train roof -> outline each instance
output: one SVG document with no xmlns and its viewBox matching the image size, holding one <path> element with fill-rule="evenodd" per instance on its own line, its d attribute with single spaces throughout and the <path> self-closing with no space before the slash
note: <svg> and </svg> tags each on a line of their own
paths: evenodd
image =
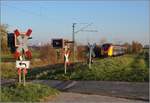
<svg viewBox="0 0 150 103">
<path fill-rule="evenodd" d="M 102 43 L 102 47 L 104 45 L 108 45 L 117 46 L 126 47 L 126 46 L 118 44 L 108 43 L 104 43 L 103 45 Z"/>
</svg>

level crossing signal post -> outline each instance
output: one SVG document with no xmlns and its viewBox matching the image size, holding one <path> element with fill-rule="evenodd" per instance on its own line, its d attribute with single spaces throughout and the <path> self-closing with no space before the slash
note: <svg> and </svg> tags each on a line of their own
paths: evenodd
<svg viewBox="0 0 150 103">
<path fill-rule="evenodd" d="M 26 30 L 28 31 L 24 33 L 18 32 L 20 31 L 16 29 L 14 32 L 15 33 L 8 34 L 8 38 L 10 39 L 7 39 L 12 41 L 8 41 L 8 44 L 12 51 L 12 47 L 13 49 L 14 56 L 16 59 L 16 67 L 18 70 L 18 75 L 20 85 L 22 81 L 21 78 L 22 80 L 21 76 L 23 71 L 23 84 L 25 87 L 26 81 L 27 68 L 28 69 L 29 69 L 30 61 L 28 60 L 26 60 L 26 58 L 31 59 L 32 57 L 31 51 L 28 48 L 28 39 L 32 38 L 30 37 L 32 32 L 32 30 L 30 29 Z M 18 45 L 16 45 L 16 42 L 18 42 Z"/>
<path fill-rule="evenodd" d="M 62 39 L 56 38 L 58 39 L 54 38 L 56 39 L 52 39 L 52 44 L 53 48 L 57 49 L 56 50 L 57 56 L 57 58 L 60 57 L 60 49 L 64 50 L 63 51 L 63 54 L 62 52 L 64 59 L 64 72 L 66 75 L 67 67 L 70 63 L 70 58 L 69 60 L 71 51 L 69 49 L 69 45 L 67 44 L 72 43 L 74 43 L 72 41 L 68 41 L 64 40 L 61 38 Z"/>
<path fill-rule="evenodd" d="M 65 45 L 64 50 L 64 60 L 65 58 L 64 63 L 65 75 L 66 73 L 67 67 L 70 63 L 69 56 L 70 58 L 70 51 L 68 45 Z"/>
<path fill-rule="evenodd" d="M 88 43 L 88 49 L 89 47 L 88 56 L 88 60 L 89 68 L 91 68 L 92 60 L 93 57 L 95 57 L 94 49 L 96 45 L 95 43 L 93 44 Z"/>
</svg>

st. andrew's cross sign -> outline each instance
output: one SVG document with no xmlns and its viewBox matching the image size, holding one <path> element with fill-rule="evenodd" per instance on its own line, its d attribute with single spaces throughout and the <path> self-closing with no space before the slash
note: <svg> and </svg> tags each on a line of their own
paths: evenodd
<svg viewBox="0 0 150 103">
<path fill-rule="evenodd" d="M 22 52 L 23 50 L 24 52 L 26 57 L 31 58 L 31 53 L 28 48 L 28 39 L 32 32 L 32 30 L 31 29 L 27 29 L 29 30 L 25 33 L 21 33 L 16 29 L 14 32 L 14 33 L 16 37 L 16 41 L 18 41 L 19 42 L 18 47 L 16 50 L 15 54 L 15 58 L 18 59 L 20 56 Z"/>
</svg>

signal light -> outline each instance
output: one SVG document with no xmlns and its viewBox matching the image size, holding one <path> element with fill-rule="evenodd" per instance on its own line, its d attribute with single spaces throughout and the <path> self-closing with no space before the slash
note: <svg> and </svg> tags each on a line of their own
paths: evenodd
<svg viewBox="0 0 150 103">
<path fill-rule="evenodd" d="M 18 35 L 19 37 L 20 33 L 17 28 L 14 32 L 17 37 Z"/>
<path fill-rule="evenodd" d="M 28 31 L 26 33 L 27 36 L 30 36 L 32 32 L 31 28 L 30 30 L 29 28 Z"/>
<path fill-rule="evenodd" d="M 7 33 L 7 46 L 9 47 L 11 52 L 14 53 L 16 51 L 15 42 L 15 38 L 14 33 Z"/>
<path fill-rule="evenodd" d="M 52 46 L 55 48 L 63 48 L 63 39 L 52 39 Z"/>
</svg>

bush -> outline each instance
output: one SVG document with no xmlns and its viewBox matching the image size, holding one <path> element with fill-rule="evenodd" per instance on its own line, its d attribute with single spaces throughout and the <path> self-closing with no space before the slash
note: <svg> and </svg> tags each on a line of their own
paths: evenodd
<svg viewBox="0 0 150 103">
<path fill-rule="evenodd" d="M 132 44 L 132 53 L 141 53 L 143 49 L 143 47 L 141 43 L 133 41 Z"/>
<path fill-rule="evenodd" d="M 53 49 L 51 45 L 48 44 L 40 47 L 40 51 L 39 54 L 40 52 L 39 58 L 43 61 L 47 62 L 48 60 L 49 64 L 55 64 L 56 62 L 56 56 L 55 49 Z"/>
<path fill-rule="evenodd" d="M 77 60 L 80 61 L 85 61 L 86 60 L 87 48 L 86 46 L 81 46 L 83 45 L 77 47 Z"/>
</svg>

